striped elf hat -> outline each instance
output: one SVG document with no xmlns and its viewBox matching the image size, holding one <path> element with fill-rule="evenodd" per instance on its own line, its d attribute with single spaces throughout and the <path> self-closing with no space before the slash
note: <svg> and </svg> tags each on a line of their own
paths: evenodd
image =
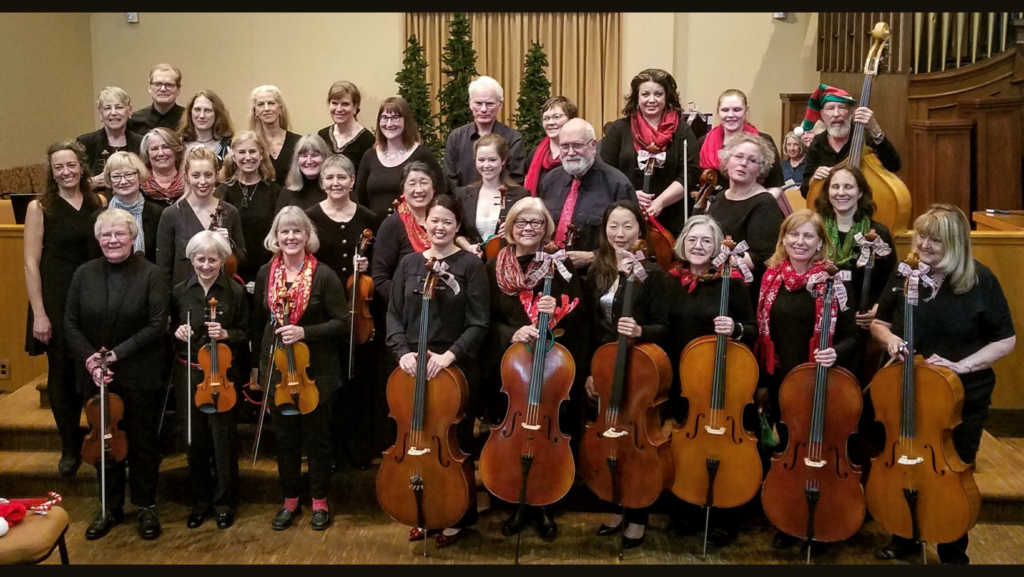
<svg viewBox="0 0 1024 577">
<path fill-rule="evenodd" d="M 794 133 L 799 136 L 804 132 L 811 130 L 816 122 L 820 119 L 820 109 L 828 102 L 837 102 L 852 106 L 856 105 L 856 100 L 847 92 L 839 88 L 829 86 L 825 84 L 820 84 L 818 88 L 813 92 L 809 99 L 804 121 L 800 126 L 794 129 Z"/>
</svg>

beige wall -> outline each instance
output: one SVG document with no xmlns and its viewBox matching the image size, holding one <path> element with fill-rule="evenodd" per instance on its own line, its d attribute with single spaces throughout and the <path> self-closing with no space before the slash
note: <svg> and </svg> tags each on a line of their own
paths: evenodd
<svg viewBox="0 0 1024 577">
<path fill-rule="evenodd" d="M 148 71 L 153 64 L 166 61 L 179 68 L 183 75 L 181 105 L 200 89 L 212 89 L 225 101 L 237 130 L 248 126 L 251 89 L 263 84 L 274 84 L 280 89 L 287 104 L 293 131 L 301 133 L 315 132 L 330 123 L 325 100 L 328 88 L 334 81 L 344 79 L 355 82 L 362 92 L 360 122 L 373 124 L 380 101 L 396 93 L 395 75 L 401 66 L 404 45 L 402 13 L 165 13 L 141 12 L 139 24 L 127 24 L 124 13 L 95 13 L 91 14 L 93 71 L 92 88 L 95 93 L 107 85 L 118 85 L 129 92 L 137 109 L 152 103 L 147 91 Z"/>
<path fill-rule="evenodd" d="M 94 110 L 89 14 L 39 13 L 5 13 L 0 18 L 0 108 L 3 112 L 3 127 L 0 131 L 0 169 L 44 162 L 47 147 L 57 140 L 74 138 L 91 129 Z"/>
</svg>

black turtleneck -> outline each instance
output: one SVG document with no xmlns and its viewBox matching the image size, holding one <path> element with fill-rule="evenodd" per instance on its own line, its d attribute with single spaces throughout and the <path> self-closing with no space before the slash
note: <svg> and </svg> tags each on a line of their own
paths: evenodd
<svg viewBox="0 0 1024 577">
<path fill-rule="evenodd" d="M 303 175 L 303 183 L 302 188 L 296 191 L 288 188 L 282 188 L 279 195 L 275 211 L 279 213 L 281 209 L 287 206 L 297 206 L 304 211 L 308 209 L 327 198 L 326 194 L 321 188 L 319 184 L 319 178 L 309 179 Z"/>
</svg>

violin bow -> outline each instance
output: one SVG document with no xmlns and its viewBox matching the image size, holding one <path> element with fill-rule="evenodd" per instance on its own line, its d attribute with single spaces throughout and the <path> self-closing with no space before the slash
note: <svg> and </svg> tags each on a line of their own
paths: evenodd
<svg viewBox="0 0 1024 577">
<path fill-rule="evenodd" d="M 187 444 L 191 448 L 192 434 L 192 413 L 191 409 L 192 395 L 192 372 L 191 353 L 192 333 L 191 318 L 192 306 L 190 305 L 187 314 L 186 326 L 188 327 L 187 350 L 186 372 L 187 374 L 187 392 L 185 405 L 184 409 L 187 413 Z"/>
<path fill-rule="evenodd" d="M 257 434 L 254 441 L 252 466 L 255 467 L 258 455 L 258 449 L 267 409 L 267 405 L 270 394 L 269 385 L 274 356 L 274 350 L 276 349 L 279 338 L 276 334 L 268 356 L 265 385 L 263 390 L 264 394 L 264 398 L 261 405 Z M 271 312 L 271 330 L 276 326 L 276 316 Z"/>
</svg>

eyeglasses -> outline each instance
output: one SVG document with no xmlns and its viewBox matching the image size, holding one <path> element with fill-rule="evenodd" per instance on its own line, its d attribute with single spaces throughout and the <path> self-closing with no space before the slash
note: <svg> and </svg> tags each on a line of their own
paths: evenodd
<svg viewBox="0 0 1024 577">
<path fill-rule="evenodd" d="M 749 157 L 739 153 L 736 153 L 729 156 L 739 162 L 745 163 L 756 164 L 760 164 L 760 159 L 751 156 Z"/>
<path fill-rule="evenodd" d="M 591 139 L 586 142 L 582 143 L 560 143 L 559 146 L 561 152 L 565 153 L 571 151 L 579 152 L 586 148 L 590 143 L 595 142 L 595 139 Z"/>
<path fill-rule="evenodd" d="M 119 240 L 123 240 L 129 237 L 131 233 L 124 231 L 117 231 L 115 232 L 106 232 L 100 234 L 100 239 L 108 241 L 114 238 Z"/>
<path fill-rule="evenodd" d="M 157 89 L 171 90 L 179 86 L 175 83 L 150 82 L 150 86 Z"/>
<path fill-rule="evenodd" d="M 123 181 L 130 182 L 135 180 L 138 174 L 137 170 L 120 174 L 112 173 L 109 175 L 111 182 L 118 182 Z"/>
<path fill-rule="evenodd" d="M 542 122 L 557 121 L 567 117 L 567 115 L 563 114 L 554 114 L 549 116 L 542 116 Z"/>
<path fill-rule="evenodd" d="M 713 240 L 709 238 L 700 238 L 692 236 L 687 236 L 684 240 L 685 244 L 696 244 L 698 243 L 703 246 L 713 246 Z"/>
<path fill-rule="evenodd" d="M 543 227 L 546 221 L 542 220 L 533 220 L 515 219 L 513 223 L 517 230 L 523 230 L 528 226 L 532 229 L 539 229 Z"/>
<path fill-rule="evenodd" d="M 382 125 L 390 123 L 398 123 L 403 117 L 400 115 L 380 115 L 379 118 L 380 122 Z"/>
</svg>

